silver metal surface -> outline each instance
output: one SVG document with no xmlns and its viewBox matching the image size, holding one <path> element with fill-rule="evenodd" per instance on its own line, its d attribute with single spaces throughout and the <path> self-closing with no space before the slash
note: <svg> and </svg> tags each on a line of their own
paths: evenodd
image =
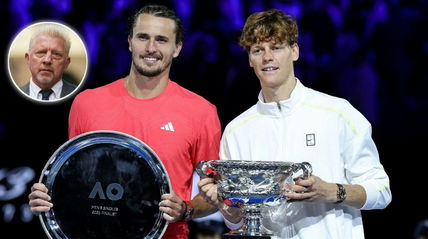
<svg viewBox="0 0 428 239">
<path fill-rule="evenodd" d="M 262 219 L 260 208 L 262 206 L 278 200 L 283 199 L 282 195 L 286 189 L 285 184 L 289 183 L 293 183 L 293 176 L 300 172 L 303 178 L 309 177 L 312 172 L 312 168 L 310 164 L 306 162 L 300 163 L 269 161 L 249 161 L 227 160 L 214 160 L 210 161 L 203 161 L 198 164 L 197 171 L 200 176 L 209 177 L 214 177 L 217 183 L 220 194 L 223 198 L 224 202 L 230 206 L 239 207 L 243 210 L 245 229 L 241 234 L 244 236 L 265 236 L 260 231 L 260 223 Z"/>
<path fill-rule="evenodd" d="M 155 152 L 137 138 L 123 133 L 112 131 L 92 131 L 78 136 L 66 142 L 51 157 L 41 173 L 40 182 L 46 185 L 52 198 L 53 207 L 49 212 L 40 214 L 40 220 L 45 231 L 49 238 L 61 239 L 74 238 L 160 238 L 166 230 L 167 223 L 158 209 L 160 195 L 171 192 L 171 184 L 167 172 Z"/>
</svg>

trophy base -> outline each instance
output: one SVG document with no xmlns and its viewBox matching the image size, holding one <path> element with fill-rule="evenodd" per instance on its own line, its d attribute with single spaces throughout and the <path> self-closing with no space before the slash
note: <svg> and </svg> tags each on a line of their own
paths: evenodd
<svg viewBox="0 0 428 239">
<path fill-rule="evenodd" d="M 235 234 L 227 233 L 222 235 L 222 239 L 271 239 L 271 236 L 269 235 L 253 235 Z"/>
</svg>

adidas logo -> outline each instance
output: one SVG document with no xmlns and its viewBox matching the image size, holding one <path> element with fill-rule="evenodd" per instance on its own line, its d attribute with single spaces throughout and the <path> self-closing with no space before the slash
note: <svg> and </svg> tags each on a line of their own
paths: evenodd
<svg viewBox="0 0 428 239">
<path fill-rule="evenodd" d="M 168 122 L 168 123 L 161 127 L 159 127 L 163 130 L 170 131 L 174 132 L 175 131 L 173 126 L 171 122 Z"/>
</svg>

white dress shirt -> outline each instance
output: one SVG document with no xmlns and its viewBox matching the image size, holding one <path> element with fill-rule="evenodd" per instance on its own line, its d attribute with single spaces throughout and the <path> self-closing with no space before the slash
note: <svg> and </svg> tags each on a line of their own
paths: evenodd
<svg viewBox="0 0 428 239">
<path fill-rule="evenodd" d="M 40 92 L 42 89 L 35 84 L 32 79 L 30 79 L 29 90 L 29 96 L 35 99 L 42 100 L 42 95 Z M 60 99 L 63 84 L 62 80 L 60 80 L 51 88 L 53 91 L 53 92 L 49 97 L 49 101 L 56 100 Z"/>
</svg>

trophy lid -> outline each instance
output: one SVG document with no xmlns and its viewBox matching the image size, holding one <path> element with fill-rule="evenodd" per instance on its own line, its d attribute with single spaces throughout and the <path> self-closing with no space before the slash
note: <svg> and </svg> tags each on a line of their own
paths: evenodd
<svg viewBox="0 0 428 239">
<path fill-rule="evenodd" d="M 127 134 L 113 131 L 93 131 L 71 139 L 61 146 L 51 157 L 42 171 L 40 182 L 45 184 L 52 199 L 53 208 L 49 211 L 40 215 L 41 224 L 49 238 L 61 239 L 68 238 L 161 238 L 167 226 L 167 221 L 163 218 L 158 206 L 161 195 L 171 191 L 171 186 L 167 172 L 155 152 L 140 140 Z"/>
</svg>

